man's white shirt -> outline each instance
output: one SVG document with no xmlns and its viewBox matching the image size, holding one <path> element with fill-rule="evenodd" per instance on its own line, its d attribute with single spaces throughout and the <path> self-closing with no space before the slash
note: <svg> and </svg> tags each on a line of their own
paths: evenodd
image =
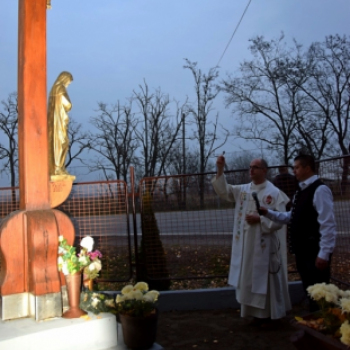
<svg viewBox="0 0 350 350">
<path fill-rule="evenodd" d="M 316 188 L 313 200 L 313 205 L 318 214 L 317 220 L 320 226 L 319 232 L 321 236 L 320 241 L 320 250 L 317 257 L 328 261 L 330 255 L 333 251 L 335 245 L 336 235 L 336 228 L 333 207 L 333 197 L 330 189 L 326 185 L 321 185 Z M 279 212 L 268 210 L 267 218 L 280 223 L 287 224 L 290 222 L 291 215 L 291 211 L 287 212 Z M 300 191 L 304 190 L 318 179 L 318 175 L 314 175 L 306 180 L 299 183 Z"/>
</svg>

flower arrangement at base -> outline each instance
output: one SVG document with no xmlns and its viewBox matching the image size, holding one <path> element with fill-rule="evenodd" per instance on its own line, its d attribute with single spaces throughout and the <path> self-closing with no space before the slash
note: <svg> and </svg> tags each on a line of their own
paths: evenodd
<svg viewBox="0 0 350 350">
<path fill-rule="evenodd" d="M 81 293 L 80 306 L 83 310 L 93 312 L 91 313 L 98 314 L 104 312 L 109 312 L 115 314 L 116 312 L 116 306 L 114 296 L 111 296 L 101 293 L 89 291 L 85 291 Z"/>
<path fill-rule="evenodd" d="M 127 285 L 121 290 L 121 294 L 118 294 L 116 298 L 116 313 L 136 317 L 142 316 L 146 316 L 156 312 L 156 303 L 158 299 L 159 295 L 159 291 L 153 290 L 149 291 L 148 283 L 143 282 L 139 282 L 134 285 Z"/>
<path fill-rule="evenodd" d="M 335 338 L 340 338 L 341 342 L 350 346 L 350 291 L 345 291 L 341 290 L 336 286 L 332 284 L 320 283 L 321 284 L 316 284 L 307 288 L 308 293 L 312 299 L 316 301 L 320 307 L 320 311 L 316 312 L 313 319 L 297 317 L 295 318 L 299 323 L 307 326 L 324 333 L 332 335 Z"/>
<path fill-rule="evenodd" d="M 59 240 L 58 253 L 59 254 L 58 261 L 58 270 L 63 272 L 64 275 L 74 274 L 78 273 L 82 271 L 86 272 L 92 279 L 98 277 L 98 274 L 102 267 L 100 259 L 102 255 L 98 250 L 92 251 L 94 243 L 93 238 L 88 236 L 83 238 L 80 243 L 81 251 L 77 255 L 76 248 L 68 244 L 66 239 L 62 235 L 57 239 Z"/>
</svg>

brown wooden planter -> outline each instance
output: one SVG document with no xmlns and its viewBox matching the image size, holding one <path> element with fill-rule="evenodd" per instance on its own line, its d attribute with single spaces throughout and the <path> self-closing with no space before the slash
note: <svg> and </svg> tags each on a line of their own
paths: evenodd
<svg viewBox="0 0 350 350">
<path fill-rule="evenodd" d="M 294 326 L 299 329 L 297 332 L 290 337 L 290 340 L 295 347 L 299 350 L 308 350 L 312 349 L 323 350 L 349 350 L 349 347 L 344 344 L 340 342 L 340 340 L 324 334 L 309 327 L 301 324 L 296 321 L 297 320 L 292 320 L 291 323 Z"/>
</svg>

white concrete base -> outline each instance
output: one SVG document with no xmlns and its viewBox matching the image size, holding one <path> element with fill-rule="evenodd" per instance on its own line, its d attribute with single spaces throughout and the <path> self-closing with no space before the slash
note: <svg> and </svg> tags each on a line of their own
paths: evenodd
<svg viewBox="0 0 350 350">
<path fill-rule="evenodd" d="M 82 350 L 91 349 L 95 350 L 116 349 L 118 344 L 117 337 L 117 324 L 115 315 L 108 313 L 103 313 L 96 315 L 89 313 L 89 318 L 70 319 L 56 318 L 38 322 L 30 318 L 17 319 L 6 321 L 0 321 L 0 349 L 23 350 Z"/>
</svg>

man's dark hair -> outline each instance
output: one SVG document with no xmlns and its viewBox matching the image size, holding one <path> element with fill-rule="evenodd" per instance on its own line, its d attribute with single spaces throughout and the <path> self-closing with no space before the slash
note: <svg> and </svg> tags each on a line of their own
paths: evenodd
<svg viewBox="0 0 350 350">
<path fill-rule="evenodd" d="M 294 161 L 299 161 L 301 165 L 305 168 L 306 166 L 310 166 L 311 170 L 314 172 L 316 172 L 316 169 L 315 160 L 313 156 L 304 154 L 299 154 L 298 156 L 294 158 Z"/>
<path fill-rule="evenodd" d="M 261 165 L 262 167 L 267 169 L 268 168 L 268 164 L 266 160 L 262 159 L 260 159 Z"/>
</svg>

